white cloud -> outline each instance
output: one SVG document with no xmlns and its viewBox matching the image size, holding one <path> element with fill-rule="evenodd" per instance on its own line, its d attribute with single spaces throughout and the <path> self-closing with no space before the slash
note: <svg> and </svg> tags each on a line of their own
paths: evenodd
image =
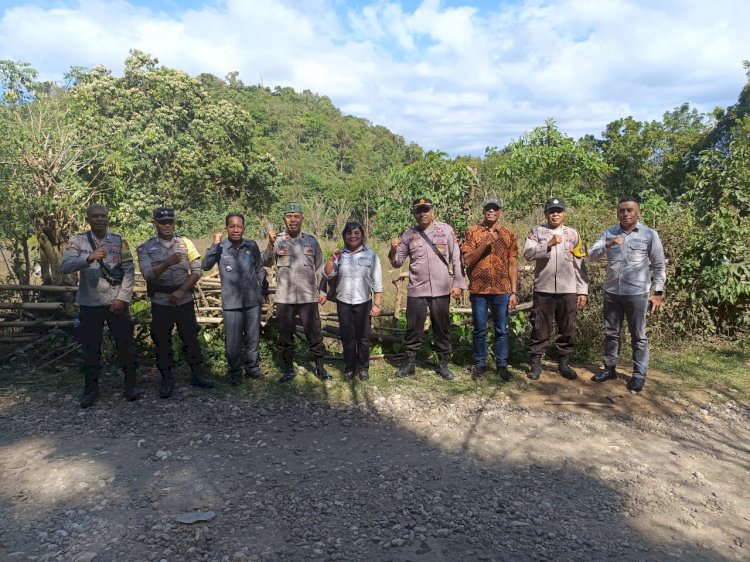
<svg viewBox="0 0 750 562">
<path fill-rule="evenodd" d="M 149 51 L 163 63 L 196 74 L 207 71 L 221 77 L 236 69 L 245 82 L 289 86 L 328 95 L 342 110 L 383 125 L 426 148 L 444 150 L 452 154 L 483 153 L 485 146 L 502 145 L 552 116 L 569 135 L 599 134 L 608 122 L 631 114 L 638 119 L 653 119 L 686 101 L 702 110 L 733 103 L 745 81 L 740 62 L 750 56 L 745 22 L 750 21 L 750 4 L 741 0 L 716 0 L 710 4 L 679 0 L 559 0 L 498 3 L 495 12 L 472 6 L 470 0 L 463 6 L 444 7 L 438 0 L 425 0 L 413 11 L 394 1 L 374 0 L 369 5 L 348 8 L 339 0 L 245 2 L 240 0 L 207 3 L 202 7 L 166 12 L 136 7 L 125 1 L 83 0 L 65 7 L 49 8 L 20 4 L 5 9 L 0 20 L 0 57 L 28 61 L 47 79 L 59 79 L 71 65 L 105 65 L 118 74 L 130 47 Z"/>
</svg>

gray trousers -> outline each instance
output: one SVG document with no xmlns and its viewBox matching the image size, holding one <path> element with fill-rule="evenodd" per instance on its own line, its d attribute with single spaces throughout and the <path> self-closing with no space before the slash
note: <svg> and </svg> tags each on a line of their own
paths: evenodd
<svg viewBox="0 0 750 562">
<path fill-rule="evenodd" d="M 647 374 L 649 356 L 648 341 L 646 333 L 647 312 L 649 304 L 647 293 L 636 295 L 618 295 L 604 291 L 604 314 L 605 336 L 604 363 L 608 368 L 616 366 L 620 352 L 620 339 L 623 316 L 627 319 L 628 327 L 631 334 L 631 343 L 633 358 L 633 376 L 637 378 L 645 378 Z"/>
<path fill-rule="evenodd" d="M 255 374 L 260 371 L 259 356 L 260 322 L 261 309 L 259 305 L 248 308 L 222 311 L 225 328 L 225 347 L 229 373 L 237 374 L 242 370 L 243 348 L 244 342 L 244 364 L 247 374 Z"/>
</svg>

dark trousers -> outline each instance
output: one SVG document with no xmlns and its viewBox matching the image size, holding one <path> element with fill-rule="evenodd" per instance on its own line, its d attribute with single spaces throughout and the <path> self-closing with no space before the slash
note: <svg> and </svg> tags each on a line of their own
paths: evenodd
<svg viewBox="0 0 750 562">
<path fill-rule="evenodd" d="M 552 332 L 553 321 L 557 323 L 558 335 L 556 342 L 558 357 L 569 357 L 574 352 L 576 326 L 578 317 L 577 294 L 562 294 L 533 292 L 533 306 L 530 317 L 532 325 L 532 329 L 530 349 L 530 355 L 534 356 L 543 354 Z"/>
<path fill-rule="evenodd" d="M 100 369 L 104 322 L 106 322 L 114 340 L 120 365 L 128 372 L 135 370 L 135 358 L 132 335 L 133 327 L 130 315 L 127 309 L 119 314 L 113 314 L 110 310 L 110 305 L 104 306 L 80 306 L 79 316 L 80 324 L 78 331 L 78 337 L 83 349 L 81 369 L 84 374 L 89 374 L 96 378 Z"/>
<path fill-rule="evenodd" d="M 260 369 L 259 361 L 260 357 L 259 349 L 261 308 L 259 305 L 242 309 L 230 310 L 223 310 L 222 314 L 225 327 L 225 348 L 229 374 L 235 374 L 240 373 L 242 366 L 242 349 L 244 341 L 245 359 L 244 363 L 246 372 L 250 374 L 258 373 Z"/>
<path fill-rule="evenodd" d="M 345 362 L 345 372 L 360 372 L 369 370 L 371 322 L 370 313 L 372 309 L 372 299 L 360 304 L 349 304 L 341 302 L 336 303 Z"/>
<path fill-rule="evenodd" d="M 633 375 L 637 378 L 645 378 L 647 374 L 649 358 L 648 340 L 646 334 L 647 312 L 649 304 L 648 299 L 648 294 L 630 295 L 618 295 L 605 291 L 604 300 L 605 345 L 604 354 L 604 366 L 612 367 L 616 366 L 620 352 L 620 336 L 623 318 L 626 317 L 630 333 L 633 359 Z"/>
<path fill-rule="evenodd" d="M 203 363 L 202 352 L 198 340 L 199 328 L 196 319 L 193 301 L 179 306 L 169 306 L 152 303 L 151 335 L 155 345 L 157 360 L 157 367 L 161 370 L 165 370 L 174 366 L 172 350 L 172 332 L 175 324 L 183 344 L 183 350 L 188 364 L 192 369 Z"/>
<path fill-rule="evenodd" d="M 291 366 L 293 362 L 295 347 L 294 337 L 296 325 L 296 316 L 300 319 L 307 339 L 311 355 L 315 359 L 322 359 L 325 354 L 318 306 L 318 302 L 312 303 L 290 304 L 276 303 L 276 309 L 282 360 L 285 366 Z"/>
<path fill-rule="evenodd" d="M 407 319 L 407 330 L 405 340 L 405 348 L 408 359 L 413 360 L 416 356 L 420 347 L 426 318 L 429 310 L 435 346 L 439 361 L 444 362 L 449 360 L 451 352 L 449 307 L 450 303 L 450 295 L 436 297 L 407 297 L 406 315 Z"/>
</svg>

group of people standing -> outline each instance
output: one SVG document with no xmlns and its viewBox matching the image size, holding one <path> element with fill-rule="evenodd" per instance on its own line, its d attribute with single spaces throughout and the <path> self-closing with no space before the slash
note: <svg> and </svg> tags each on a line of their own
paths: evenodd
<svg viewBox="0 0 750 562">
<path fill-rule="evenodd" d="M 244 238 L 245 217 L 231 212 L 225 219 L 226 241 L 218 231 L 203 258 L 189 239 L 175 235 L 175 210 L 164 206 L 153 210 L 152 222 L 157 234 L 137 248 L 137 258 L 152 306 L 151 334 L 162 379 L 160 397 L 169 398 L 174 392 L 172 333 L 176 325 L 194 385 L 208 389 L 214 386 L 204 369 L 192 292 L 203 271 L 218 266 L 222 296 L 222 310 L 229 383 L 239 385 L 244 374 L 251 379 L 262 379 L 259 348 L 261 306 L 268 292 L 266 267 L 275 266 L 277 279 L 275 298 L 278 336 L 283 372 L 280 383 L 294 380 L 295 335 L 299 318 L 319 380 L 332 379 L 325 366 L 319 306 L 335 297 L 344 355 L 344 380 L 369 380 L 371 318 L 381 314 L 383 282 L 378 253 L 365 245 L 365 228 L 356 221 L 348 222 L 342 232 L 343 246 L 325 260 L 317 239 L 302 230 L 304 216 L 302 204 L 293 201 L 284 205 L 284 232 L 269 229 L 267 246 L 262 253 L 255 242 Z M 436 373 L 451 381 L 450 298 L 459 300 L 468 283 L 473 319 L 473 379 L 481 379 L 488 370 L 487 323 L 491 313 L 494 327 L 493 355 L 498 375 L 507 382 L 513 377 L 508 369 L 508 315 L 518 304 L 517 234 L 502 224 L 503 202 L 496 196 L 484 201 L 482 221 L 469 228 L 461 246 L 451 226 L 436 220 L 433 201 L 421 197 L 411 204 L 416 224 L 392 240 L 387 260 L 397 269 L 409 260 L 406 315 L 405 359 L 395 376 L 414 376 L 425 322 L 429 313 L 438 361 Z M 125 398 L 139 399 L 129 306 L 132 299 L 135 268 L 129 246 L 121 235 L 110 232 L 107 208 L 94 203 L 86 210 L 90 231 L 70 238 L 60 267 L 64 273 L 81 272 L 77 300 L 80 307 L 78 336 L 84 349 L 81 370 L 85 383 L 80 407 L 91 407 L 99 395 L 100 355 L 105 321 L 109 326 L 125 376 Z M 595 383 L 616 379 L 622 321 L 626 317 L 632 339 L 634 370 L 626 385 L 633 393 L 642 391 L 648 367 L 648 345 L 645 329 L 648 309 L 655 312 L 662 304 L 665 275 L 664 252 L 657 232 L 641 224 L 638 202 L 626 197 L 617 204 L 619 224 L 603 232 L 587 256 L 592 260 L 607 258 L 604 306 L 605 342 L 604 369 L 591 378 Z M 538 380 L 542 372 L 542 356 L 556 322 L 558 372 L 569 380 L 577 377 L 569 362 L 574 349 L 577 318 L 589 298 L 585 246 L 577 231 L 565 224 L 566 208 L 562 198 L 549 198 L 544 207 L 546 222 L 529 230 L 522 252 L 527 260 L 535 262 L 529 380 Z"/>
</svg>

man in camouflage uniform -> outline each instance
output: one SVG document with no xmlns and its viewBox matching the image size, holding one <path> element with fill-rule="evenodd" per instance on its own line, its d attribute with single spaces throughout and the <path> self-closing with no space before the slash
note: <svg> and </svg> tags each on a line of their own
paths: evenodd
<svg viewBox="0 0 750 562">
<path fill-rule="evenodd" d="M 103 339 L 103 327 L 105 321 L 115 341 L 119 361 L 125 372 L 125 397 L 135 401 L 141 396 L 137 386 L 135 360 L 132 342 L 132 323 L 129 310 L 134 284 L 134 264 L 128 244 L 121 235 L 108 231 L 109 220 L 108 211 L 103 205 L 95 204 L 88 207 L 86 219 L 92 229 L 88 232 L 73 236 L 67 244 L 61 265 L 61 271 L 66 274 L 81 272 L 76 300 L 80 306 L 78 336 L 83 348 L 81 371 L 84 377 L 84 389 L 80 404 L 83 409 L 93 405 L 99 395 L 99 375 L 101 371 L 101 347 Z"/>
<path fill-rule="evenodd" d="M 326 303 L 326 295 L 320 292 L 318 288 L 324 265 L 322 251 L 316 238 L 302 231 L 303 209 L 301 203 L 292 202 L 285 205 L 284 214 L 285 231 L 279 235 L 273 229 L 269 231 L 268 245 L 263 254 L 264 265 L 268 266 L 277 265 L 277 286 L 275 296 L 277 318 L 284 373 L 279 382 L 290 382 L 294 377 L 293 359 L 295 350 L 294 337 L 296 326 L 296 316 L 300 318 L 315 365 L 317 377 L 324 382 L 332 379 L 326 370 L 323 361 L 325 353 L 318 306 Z"/>
<path fill-rule="evenodd" d="M 162 376 L 160 394 L 161 398 L 169 398 L 174 390 L 173 358 L 172 353 L 172 331 L 175 323 L 182 340 L 186 359 L 191 371 L 191 384 L 205 388 L 212 388 L 215 384 L 205 376 L 202 353 L 198 340 L 199 329 L 194 308 L 193 288 L 201 276 L 200 255 L 191 241 L 187 238 L 175 235 L 175 213 L 173 208 L 159 207 L 153 211 L 153 224 L 158 234 L 138 247 L 137 253 L 140 271 L 147 284 L 148 293 L 152 304 L 151 334 L 156 348 L 157 366 Z"/>
</svg>

